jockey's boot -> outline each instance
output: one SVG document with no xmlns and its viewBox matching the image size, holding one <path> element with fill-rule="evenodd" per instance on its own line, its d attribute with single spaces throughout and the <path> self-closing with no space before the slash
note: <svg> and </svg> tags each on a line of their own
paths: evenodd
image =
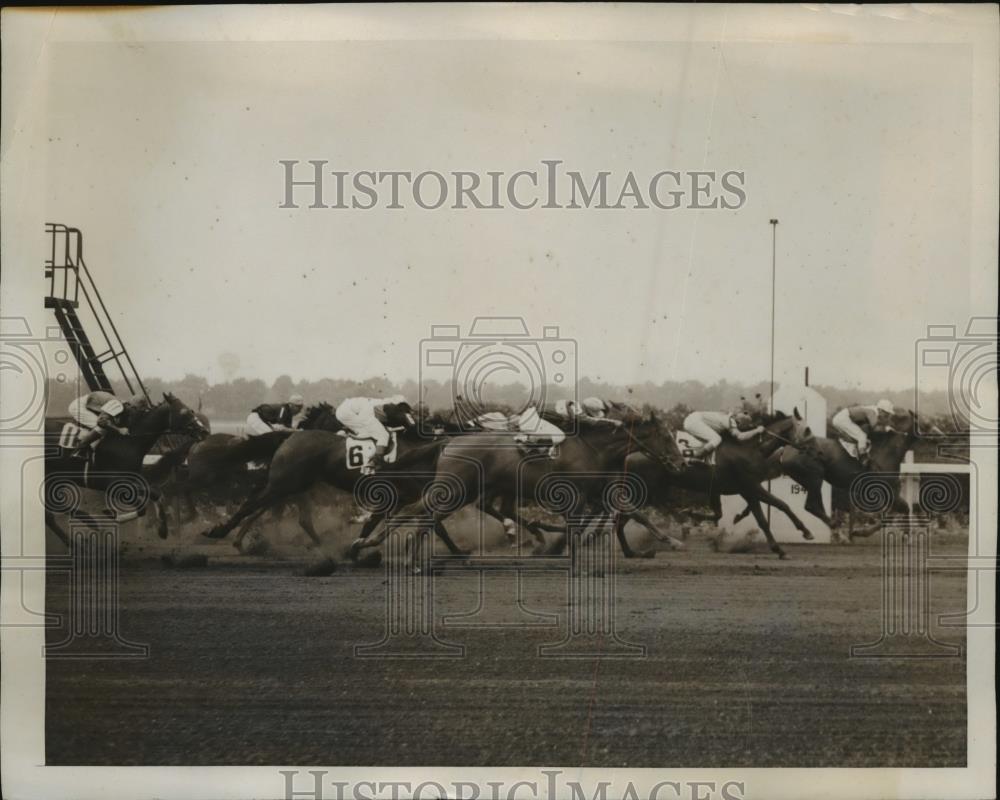
<svg viewBox="0 0 1000 800">
<path fill-rule="evenodd" d="M 95 428 L 86 432 L 80 439 L 70 455 L 74 458 L 80 458 L 85 459 L 89 458 L 93 445 L 97 443 L 103 437 L 103 433 L 99 428 Z"/>
<path fill-rule="evenodd" d="M 387 447 L 383 445 L 377 445 L 374 453 L 366 466 L 369 471 L 373 472 L 381 468 L 385 465 L 385 456 L 387 452 Z"/>
</svg>

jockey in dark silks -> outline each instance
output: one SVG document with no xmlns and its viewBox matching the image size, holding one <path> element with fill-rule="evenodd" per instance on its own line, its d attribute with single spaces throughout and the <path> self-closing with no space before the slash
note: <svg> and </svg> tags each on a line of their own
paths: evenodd
<svg viewBox="0 0 1000 800">
<path fill-rule="evenodd" d="M 894 407 L 888 399 L 882 399 L 874 406 L 852 406 L 839 410 L 831 420 L 831 425 L 841 439 L 854 443 L 857 447 L 859 460 L 865 462 L 870 447 L 869 436 L 872 431 L 892 431 L 891 423 Z"/>
<path fill-rule="evenodd" d="M 301 395 L 295 394 L 289 398 L 288 402 L 281 404 L 263 404 L 253 409 L 247 418 L 245 431 L 248 436 L 256 436 L 279 430 L 294 430 L 294 418 L 303 410 L 304 402 Z"/>
</svg>

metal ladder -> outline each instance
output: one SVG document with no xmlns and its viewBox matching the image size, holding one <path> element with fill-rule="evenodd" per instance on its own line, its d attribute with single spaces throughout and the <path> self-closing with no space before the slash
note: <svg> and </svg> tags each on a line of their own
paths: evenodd
<svg viewBox="0 0 1000 800">
<path fill-rule="evenodd" d="M 112 386 L 104 367 L 113 361 L 117 367 L 131 396 L 140 393 L 149 401 L 148 393 L 90 274 L 83 259 L 83 238 L 80 230 L 56 223 L 47 223 L 45 229 L 50 238 L 50 256 L 45 262 L 45 276 L 50 283 L 44 307 L 53 309 L 56 319 L 86 383 L 90 390 L 112 391 Z M 96 348 L 87 333 L 78 309 L 85 310 L 96 326 L 98 332 Z"/>
</svg>

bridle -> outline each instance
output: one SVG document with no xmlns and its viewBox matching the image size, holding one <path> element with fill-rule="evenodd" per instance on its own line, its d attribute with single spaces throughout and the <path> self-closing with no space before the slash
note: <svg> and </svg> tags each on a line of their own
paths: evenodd
<svg viewBox="0 0 1000 800">
<path fill-rule="evenodd" d="M 633 445 L 635 449 L 658 463 L 669 471 L 674 471 L 678 469 L 681 464 L 673 464 L 667 459 L 661 456 L 645 445 L 634 435 L 626 423 L 622 422 L 611 436 L 617 435 L 619 430 L 625 433 L 628 439 L 630 445 Z"/>
</svg>

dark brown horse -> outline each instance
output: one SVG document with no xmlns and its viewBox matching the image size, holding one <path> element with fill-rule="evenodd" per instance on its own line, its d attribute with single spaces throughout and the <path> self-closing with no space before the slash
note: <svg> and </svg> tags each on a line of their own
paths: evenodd
<svg viewBox="0 0 1000 800">
<path fill-rule="evenodd" d="M 210 435 L 200 442 L 188 443 L 185 450 L 179 449 L 163 455 L 166 461 L 183 461 L 183 469 L 179 469 L 175 479 L 166 490 L 186 506 L 189 520 L 198 517 L 196 497 L 201 497 L 213 503 L 220 503 L 227 507 L 237 505 L 266 482 L 267 472 L 261 468 L 252 469 L 251 465 L 262 467 L 268 464 L 281 444 L 291 435 L 293 431 L 279 430 L 257 436 L 245 437 L 223 433 Z M 299 425 L 299 430 L 314 429 L 334 432 L 343 428 L 329 403 L 322 402 L 307 409 Z"/>
<path fill-rule="evenodd" d="M 525 453 L 515 446 L 510 436 L 502 433 L 475 433 L 451 439 L 438 460 L 435 484 L 447 488 L 447 502 L 425 498 L 414 518 L 428 521 L 424 533 L 432 529 L 437 532 L 445 519 L 463 507 L 474 504 L 499 519 L 511 519 L 525 527 L 543 544 L 542 530 L 553 530 L 561 533 L 547 552 L 560 552 L 565 545 L 566 526 L 550 526 L 522 517 L 521 506 L 538 505 L 562 517 L 569 524 L 579 525 L 580 520 L 587 519 L 598 527 L 615 512 L 609 506 L 609 488 L 642 494 L 641 487 L 628 486 L 623 467 L 630 454 L 641 453 L 668 471 L 681 469 L 683 462 L 672 435 L 662 422 L 651 414 L 645 418 L 634 416 L 621 425 L 599 423 L 583 427 L 559 446 L 558 458 L 552 459 L 545 452 Z M 352 545 L 352 552 L 379 544 L 386 536 L 372 538 L 360 537 Z M 490 508 L 499 503 L 499 514 L 492 514 Z"/>
<path fill-rule="evenodd" d="M 92 459 L 76 456 L 58 444 L 67 419 L 51 418 L 46 420 L 45 490 L 46 524 L 64 543 L 69 544 L 68 537 L 56 521 L 55 513 L 69 512 L 90 524 L 99 524 L 98 520 L 76 508 L 79 498 L 72 486 L 105 492 L 106 513 L 119 523 L 128 521 L 144 514 L 148 504 L 153 504 L 158 520 L 158 534 L 162 539 L 167 537 L 167 520 L 160 501 L 162 494 L 143 477 L 143 460 L 158 439 L 165 433 L 183 434 L 194 438 L 203 437 L 207 432 L 193 411 L 173 395 L 167 393 L 160 404 L 151 407 L 144 403 L 129 407 L 126 422 L 128 436 L 112 430 L 107 433 L 94 451 Z"/>
<path fill-rule="evenodd" d="M 640 476 L 647 486 L 657 487 L 652 497 L 654 504 L 669 504 L 669 487 L 677 487 L 708 495 L 717 522 L 721 517 L 720 495 L 739 495 L 746 500 L 748 507 L 770 544 L 771 550 L 784 559 L 788 556 L 775 540 L 762 508 L 762 502 L 784 512 L 807 541 L 814 536 L 784 501 L 767 491 L 761 483 L 774 475 L 773 455 L 781 447 L 798 444 L 806 447 L 814 437 L 796 413 L 793 417 L 781 416 L 767 424 L 761 435 L 743 443 L 726 437 L 716 450 L 714 464 L 690 463 L 683 471 L 669 472 L 643 454 L 634 454 L 627 459 L 626 468 L 630 473 Z M 656 529 L 641 512 L 617 515 L 615 532 L 627 557 L 630 550 L 624 534 L 624 526 L 631 517 L 652 530 Z"/>
<path fill-rule="evenodd" d="M 916 441 L 917 419 L 912 410 L 893 414 L 890 431 L 875 431 L 870 436 L 871 445 L 868 460 L 865 464 L 848 453 L 837 439 L 815 437 L 808 445 L 801 447 L 786 447 L 773 459 L 774 473 L 787 475 L 807 490 L 805 509 L 828 525 L 839 539 L 837 528 L 824 507 L 821 490 L 824 480 L 837 488 L 850 490 L 863 499 L 864 511 L 873 509 L 872 499 L 883 503 L 886 508 L 905 513 L 910 509 L 900 495 L 899 470 L 906 453 Z M 736 522 L 742 520 L 751 509 L 745 509 L 734 518 Z M 853 533 L 853 521 L 849 538 Z M 852 510 L 855 503 L 852 496 Z"/>
<path fill-rule="evenodd" d="M 291 435 L 280 445 L 272 458 L 265 485 L 251 495 L 229 519 L 202 533 L 209 538 L 223 538 L 237 526 L 255 518 L 270 508 L 298 497 L 319 484 L 325 484 L 345 492 L 354 493 L 360 483 L 374 492 L 385 491 L 387 485 L 394 501 L 384 510 L 385 514 L 419 500 L 424 489 L 433 479 L 438 458 L 448 439 L 429 441 L 415 436 L 401 435 L 397 438 L 396 460 L 371 476 L 364 475 L 361 470 L 348 463 L 347 438 L 324 430 L 307 430 Z M 403 428 L 410 427 L 411 413 L 407 403 L 385 406 L 387 427 Z M 300 523 L 315 543 L 322 543 L 312 523 L 311 514 L 300 507 Z M 465 552 L 456 546 L 442 526 L 438 532 L 453 553 L 460 554 Z"/>
</svg>

